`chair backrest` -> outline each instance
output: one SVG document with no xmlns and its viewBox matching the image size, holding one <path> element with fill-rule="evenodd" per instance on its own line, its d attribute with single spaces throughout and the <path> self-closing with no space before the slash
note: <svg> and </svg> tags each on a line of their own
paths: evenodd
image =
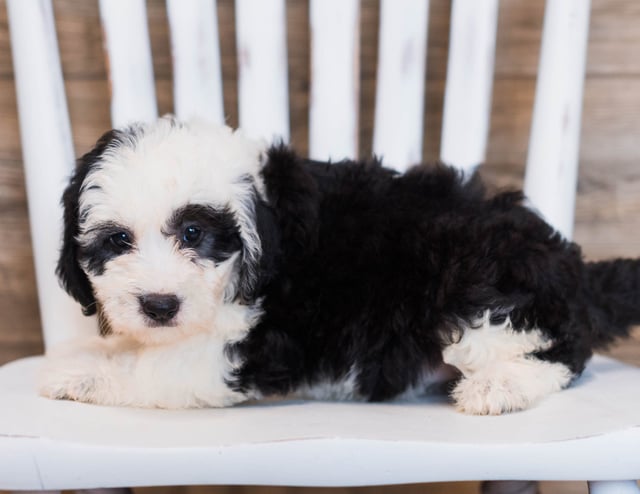
<svg viewBox="0 0 640 494">
<path fill-rule="evenodd" d="M 79 334 L 95 332 L 96 321 L 82 316 L 78 307 L 60 288 L 54 272 L 61 230 L 60 195 L 75 162 L 56 37 L 51 0 L 7 0 L 37 279 L 46 346 Z M 525 184 L 525 191 L 544 217 L 569 238 L 572 232 L 582 97 L 589 15 L 589 0 L 565 0 L 547 2 Z M 381 0 L 373 151 L 400 170 L 420 160 L 423 143 L 425 64 L 429 0 Z M 309 154 L 315 158 L 356 157 L 358 147 L 359 33 L 360 0 L 310 0 L 311 50 L 311 75 L 309 125 Z M 499 0 L 453 0 L 441 140 L 441 160 L 468 171 L 484 161 L 488 133 Z M 289 139 L 289 124 L 285 0 L 235 0 L 240 126 L 258 137 Z M 179 118 L 201 117 L 217 122 L 224 121 L 222 82 L 215 0 L 167 0 L 174 74 L 174 110 Z M 144 0 L 100 0 L 99 4 L 109 68 L 112 124 L 117 127 L 135 120 L 152 120 L 158 116 Z"/>
</svg>

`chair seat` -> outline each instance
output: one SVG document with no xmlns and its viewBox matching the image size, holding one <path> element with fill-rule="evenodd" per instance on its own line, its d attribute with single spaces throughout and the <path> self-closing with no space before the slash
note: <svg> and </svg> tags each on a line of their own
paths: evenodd
<svg viewBox="0 0 640 494">
<path fill-rule="evenodd" d="M 104 407 L 66 401 L 53 401 L 37 396 L 35 382 L 42 357 L 25 358 L 0 367 L 0 489 L 44 489 L 160 485 L 215 484 L 311 485 L 320 486 L 389 484 L 451 480 L 497 479 L 606 480 L 640 478 L 640 369 L 597 355 L 574 386 L 550 397 L 528 411 L 500 416 L 467 416 L 456 412 L 444 396 L 432 396 L 417 402 L 375 404 L 335 402 L 281 401 L 245 405 L 232 408 L 172 411 Z"/>
</svg>

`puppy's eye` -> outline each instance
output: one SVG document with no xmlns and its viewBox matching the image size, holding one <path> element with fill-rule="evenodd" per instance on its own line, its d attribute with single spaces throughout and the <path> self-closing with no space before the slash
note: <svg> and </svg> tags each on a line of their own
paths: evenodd
<svg viewBox="0 0 640 494">
<path fill-rule="evenodd" d="M 202 231 L 198 226 L 192 225 L 185 228 L 183 232 L 181 240 L 183 246 L 188 247 L 193 247 L 197 245 L 200 241 L 202 237 Z"/>
<path fill-rule="evenodd" d="M 114 249 L 115 250 L 121 252 L 129 250 L 132 248 L 132 241 L 131 236 L 126 232 L 122 231 L 112 234 L 109 238 L 109 242 Z"/>
</svg>

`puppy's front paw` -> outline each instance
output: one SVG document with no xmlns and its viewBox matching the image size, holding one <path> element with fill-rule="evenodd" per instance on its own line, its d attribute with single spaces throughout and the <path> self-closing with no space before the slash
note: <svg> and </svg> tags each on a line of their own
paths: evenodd
<svg viewBox="0 0 640 494">
<path fill-rule="evenodd" d="M 48 372 L 46 375 L 41 377 L 39 387 L 39 392 L 41 396 L 53 399 L 71 400 L 92 402 L 93 391 L 95 388 L 95 381 L 94 376 L 88 375 L 84 375 L 80 373 L 76 374 L 69 372 L 55 373 L 57 372 Z"/>
<path fill-rule="evenodd" d="M 88 358 L 68 358 L 48 357 L 39 375 L 38 391 L 41 396 L 53 399 L 63 399 L 94 403 L 105 401 L 99 398 L 105 395 L 106 388 L 108 388 L 108 380 L 99 374 L 99 367 L 95 362 L 91 366 Z"/>
</svg>

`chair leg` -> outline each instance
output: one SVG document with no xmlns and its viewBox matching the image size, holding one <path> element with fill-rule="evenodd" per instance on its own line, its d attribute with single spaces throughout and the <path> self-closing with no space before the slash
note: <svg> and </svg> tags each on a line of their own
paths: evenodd
<svg viewBox="0 0 640 494">
<path fill-rule="evenodd" d="M 481 485 L 481 494 L 538 494 L 538 483 L 534 481 L 484 481 Z"/>
<path fill-rule="evenodd" d="M 589 494 L 640 494 L 640 488 L 635 480 L 629 480 L 627 481 L 592 481 L 588 482 L 589 486 Z"/>
</svg>

